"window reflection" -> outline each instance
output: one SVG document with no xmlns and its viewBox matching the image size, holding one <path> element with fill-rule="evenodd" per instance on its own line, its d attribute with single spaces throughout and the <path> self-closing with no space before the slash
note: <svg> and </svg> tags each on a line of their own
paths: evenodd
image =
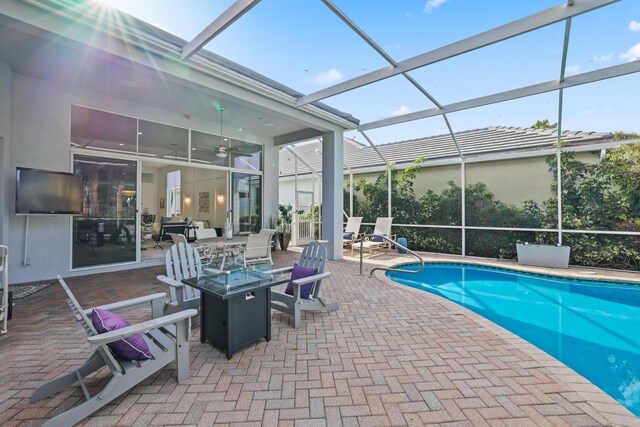
<svg viewBox="0 0 640 427">
<path fill-rule="evenodd" d="M 76 155 L 74 159 L 74 173 L 82 175 L 83 189 L 83 216 L 73 218 L 73 245 L 72 268 L 75 268 L 136 261 L 136 207 L 137 195 L 136 184 L 137 162 L 118 159 L 110 159 L 92 156 Z"/>
<path fill-rule="evenodd" d="M 74 147 L 136 153 L 136 132 L 137 120 L 133 118 L 77 106 L 71 106 L 71 145 Z"/>
<path fill-rule="evenodd" d="M 186 129 L 143 120 L 139 120 L 138 147 L 140 154 L 147 155 L 151 155 L 158 158 L 167 159 L 178 161 L 188 161 L 188 130 Z"/>
<path fill-rule="evenodd" d="M 258 175 L 254 175 L 241 173 L 232 173 L 232 196 L 233 198 L 232 209 L 234 229 L 234 234 L 249 232 L 259 232 L 262 222 L 261 214 L 262 200 L 262 177 Z"/>
</svg>

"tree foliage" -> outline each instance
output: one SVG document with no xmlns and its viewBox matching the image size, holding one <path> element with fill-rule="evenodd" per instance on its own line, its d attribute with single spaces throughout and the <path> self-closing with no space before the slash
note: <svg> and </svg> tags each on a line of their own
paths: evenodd
<svg viewBox="0 0 640 427">
<path fill-rule="evenodd" d="M 631 144 L 607 151 L 597 163 L 581 162 L 571 153 L 562 153 L 562 225 L 564 230 L 640 231 L 640 144 Z M 514 228 L 557 229 L 557 164 L 555 156 L 549 156 L 546 160 L 554 181 L 551 189 L 554 195 L 540 203 L 528 200 L 519 205 L 508 204 L 499 200 L 482 181 L 466 185 L 466 225 Z M 414 183 L 424 159 L 420 158 L 412 165 L 403 170 L 391 169 L 392 201 L 392 214 L 395 224 L 461 225 L 461 186 L 450 180 L 446 188 L 439 193 L 429 190 L 419 198 L 415 194 Z M 640 239 L 635 236 L 563 233 L 563 243 L 571 246 L 572 264 L 640 270 Z M 466 254 L 489 257 L 514 258 L 516 241 L 552 244 L 557 243 L 557 232 L 518 232 L 475 230 L 466 230 Z M 408 239 L 413 249 L 447 253 L 461 253 L 461 230 L 455 229 L 394 227 L 394 232 Z M 388 216 L 387 188 L 389 175 L 386 170 L 371 183 L 361 179 L 353 186 L 362 195 L 356 199 L 354 214 L 364 217 L 364 222 L 374 222 L 376 218 Z"/>
</svg>

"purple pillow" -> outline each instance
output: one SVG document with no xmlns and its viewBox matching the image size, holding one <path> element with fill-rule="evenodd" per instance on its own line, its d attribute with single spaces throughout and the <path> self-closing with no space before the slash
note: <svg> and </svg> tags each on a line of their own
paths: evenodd
<svg viewBox="0 0 640 427">
<path fill-rule="evenodd" d="M 141 334 L 136 334 L 129 337 L 107 344 L 118 356 L 128 360 L 144 360 L 151 359 L 152 356 L 148 346 Z M 101 308 L 94 308 L 92 315 L 92 323 L 96 330 L 99 334 L 109 332 L 130 326 L 129 322 L 121 316 L 117 314 Z"/>
<path fill-rule="evenodd" d="M 296 280 L 301 279 L 315 275 L 319 272 L 317 268 L 309 268 L 301 266 L 295 263 L 285 292 L 290 295 L 294 295 L 294 288 L 293 281 Z M 301 285 L 300 288 L 300 297 L 303 299 L 309 299 L 312 286 L 313 286 L 313 281 L 312 283 Z"/>
<path fill-rule="evenodd" d="M 353 236 L 354 232 L 344 232 L 343 237 L 343 239 L 347 240 L 351 240 Z"/>
<path fill-rule="evenodd" d="M 383 242 L 384 240 L 382 236 L 375 235 L 373 236 L 372 236 L 370 240 L 373 242 Z"/>
</svg>

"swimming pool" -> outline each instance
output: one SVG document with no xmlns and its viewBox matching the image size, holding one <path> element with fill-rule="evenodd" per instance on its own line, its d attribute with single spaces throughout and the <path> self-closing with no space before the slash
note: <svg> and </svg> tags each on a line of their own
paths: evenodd
<svg viewBox="0 0 640 427">
<path fill-rule="evenodd" d="M 466 264 L 440 263 L 427 263 L 420 274 L 388 272 L 387 276 L 396 282 L 439 295 L 464 306 L 520 336 L 545 351 L 576 371 L 632 411 L 636 416 L 640 416 L 640 286 L 628 284 L 569 279 Z M 418 264 L 402 267 L 417 270 Z"/>
</svg>

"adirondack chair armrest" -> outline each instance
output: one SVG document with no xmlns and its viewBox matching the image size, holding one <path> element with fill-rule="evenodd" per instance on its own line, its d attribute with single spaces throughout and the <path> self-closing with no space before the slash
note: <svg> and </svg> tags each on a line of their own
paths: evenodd
<svg viewBox="0 0 640 427">
<path fill-rule="evenodd" d="M 84 310 L 84 312 L 87 316 L 91 316 L 94 308 L 98 308 L 105 309 L 111 311 L 117 311 L 133 307 L 147 303 L 152 303 L 157 300 L 161 305 L 166 297 L 166 293 L 160 292 L 131 299 L 104 305 L 102 305 Z"/>
<path fill-rule="evenodd" d="M 179 287 L 184 287 L 184 284 L 176 280 L 164 275 L 158 275 L 157 278 L 160 281 L 170 286 L 178 288 Z"/>
<path fill-rule="evenodd" d="M 153 329 L 156 329 L 166 325 L 175 324 L 183 320 L 197 315 L 197 310 L 193 309 L 189 309 L 175 313 L 119 329 L 110 332 L 99 334 L 94 336 L 88 337 L 88 341 L 93 344 L 99 345 L 106 344 L 140 333 L 145 333 Z"/>
<path fill-rule="evenodd" d="M 306 284 L 314 282 L 325 278 L 331 275 L 331 273 L 329 272 L 325 272 L 323 273 L 322 273 L 295 280 L 292 283 L 297 286 Z"/>
</svg>

